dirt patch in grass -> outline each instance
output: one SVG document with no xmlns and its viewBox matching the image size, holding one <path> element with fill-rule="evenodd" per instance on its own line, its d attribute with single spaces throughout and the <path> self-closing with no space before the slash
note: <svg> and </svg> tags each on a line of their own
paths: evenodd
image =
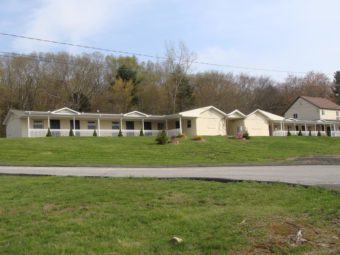
<svg viewBox="0 0 340 255">
<path fill-rule="evenodd" d="M 308 254 L 339 254 L 340 250 L 340 231 L 335 228 L 325 230 L 312 225 L 303 220 L 285 219 L 276 219 L 264 226 L 265 232 L 265 239 L 260 241 L 255 241 L 252 247 L 244 251 L 247 254 L 263 254 L 284 253 L 288 253 L 299 250 L 301 251 L 313 251 L 313 253 L 308 252 Z M 297 241 L 297 235 L 300 230 L 302 234 L 301 239 L 303 241 Z"/>
</svg>

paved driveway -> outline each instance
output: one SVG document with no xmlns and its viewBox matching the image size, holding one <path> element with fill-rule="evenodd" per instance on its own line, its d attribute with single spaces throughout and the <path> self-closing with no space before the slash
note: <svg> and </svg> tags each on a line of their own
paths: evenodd
<svg viewBox="0 0 340 255">
<path fill-rule="evenodd" d="M 340 188 L 340 165 L 300 165 L 298 166 L 244 166 L 208 167 L 189 167 L 149 168 L 99 167 L 35 167 L 13 166 L 0 166 L 0 174 L 46 175 L 69 176 L 92 176 L 115 177 L 146 177 L 169 178 L 202 178 L 232 180 L 250 180 L 276 182 L 282 182 L 307 185 L 325 185 Z"/>
</svg>

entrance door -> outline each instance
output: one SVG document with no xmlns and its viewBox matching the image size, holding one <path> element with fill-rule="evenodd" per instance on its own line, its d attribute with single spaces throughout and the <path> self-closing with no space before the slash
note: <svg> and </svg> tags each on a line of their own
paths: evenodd
<svg viewBox="0 0 340 255">
<path fill-rule="evenodd" d="M 268 125 L 269 129 L 269 136 L 273 136 L 273 132 L 272 127 L 271 125 Z"/>
<path fill-rule="evenodd" d="M 328 131 L 326 131 L 327 135 L 327 136 L 331 136 L 331 129 L 328 125 L 326 130 Z"/>
<path fill-rule="evenodd" d="M 134 122 L 132 121 L 126 121 L 127 136 L 134 136 Z"/>
<path fill-rule="evenodd" d="M 54 136 L 60 136 L 60 130 L 59 132 L 60 126 L 60 120 L 50 120 L 50 124 L 51 134 Z"/>
<path fill-rule="evenodd" d="M 129 130 L 134 130 L 134 122 L 132 121 L 126 121 L 126 129 Z"/>
</svg>

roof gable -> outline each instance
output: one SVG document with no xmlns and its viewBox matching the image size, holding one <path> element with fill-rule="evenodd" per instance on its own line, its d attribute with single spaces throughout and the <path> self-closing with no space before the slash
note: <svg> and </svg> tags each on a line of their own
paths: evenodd
<svg viewBox="0 0 340 255">
<path fill-rule="evenodd" d="M 245 118 L 246 116 L 246 115 L 242 113 L 242 112 L 237 109 L 235 109 L 235 110 L 229 113 L 228 115 L 228 119 L 236 119 Z"/>
<path fill-rule="evenodd" d="M 208 107 L 203 107 L 195 109 L 194 109 L 187 111 L 181 112 L 178 114 L 184 117 L 198 117 L 203 113 L 207 111 L 211 110 L 215 111 L 224 116 L 227 116 L 227 114 L 217 108 L 213 106 L 206 106 Z"/>
<path fill-rule="evenodd" d="M 71 115 L 79 115 L 80 113 L 67 107 L 65 107 L 60 109 L 59 109 L 52 112 L 50 113 L 54 114 Z"/>
<path fill-rule="evenodd" d="M 148 115 L 144 113 L 137 111 L 134 111 L 124 114 L 124 116 L 129 117 L 147 117 Z"/>
<path fill-rule="evenodd" d="M 267 119 L 273 121 L 283 121 L 284 119 L 284 117 L 277 115 L 266 111 L 260 110 L 262 109 L 258 109 L 256 110 L 251 113 L 247 115 L 247 117 L 252 115 L 255 114 L 259 114 L 263 116 Z"/>
</svg>

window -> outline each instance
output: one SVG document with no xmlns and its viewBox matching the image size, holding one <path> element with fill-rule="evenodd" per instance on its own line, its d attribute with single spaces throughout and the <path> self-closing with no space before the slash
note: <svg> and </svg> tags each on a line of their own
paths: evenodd
<svg viewBox="0 0 340 255">
<path fill-rule="evenodd" d="M 157 129 L 159 130 L 163 130 L 164 128 L 164 123 L 157 123 Z"/>
<path fill-rule="evenodd" d="M 323 110 L 321 110 L 322 115 L 326 114 L 325 113 L 325 111 Z"/>
<path fill-rule="evenodd" d="M 134 130 L 134 122 L 132 121 L 126 121 L 126 129 L 129 130 Z"/>
<path fill-rule="evenodd" d="M 120 126 L 119 122 L 112 122 L 112 129 L 115 130 L 119 130 L 120 128 Z"/>
<path fill-rule="evenodd" d="M 150 122 L 144 122 L 144 130 L 152 130 L 152 123 Z"/>
<path fill-rule="evenodd" d="M 92 130 L 96 129 L 96 122 L 94 121 L 88 121 L 88 129 L 94 129 Z"/>
<path fill-rule="evenodd" d="M 191 128 L 191 120 L 187 120 L 187 128 Z"/>
<path fill-rule="evenodd" d="M 179 121 L 176 121 L 176 129 L 179 129 L 180 128 L 180 124 Z"/>
<path fill-rule="evenodd" d="M 340 111 L 337 111 L 336 114 L 337 118 L 339 118 L 340 116 Z"/>
<path fill-rule="evenodd" d="M 294 113 L 293 116 L 294 119 L 297 119 L 298 118 L 298 114 L 296 113 Z"/>
<path fill-rule="evenodd" d="M 33 123 L 33 128 L 36 129 L 43 129 L 43 121 L 41 120 L 34 120 Z"/>
</svg>

